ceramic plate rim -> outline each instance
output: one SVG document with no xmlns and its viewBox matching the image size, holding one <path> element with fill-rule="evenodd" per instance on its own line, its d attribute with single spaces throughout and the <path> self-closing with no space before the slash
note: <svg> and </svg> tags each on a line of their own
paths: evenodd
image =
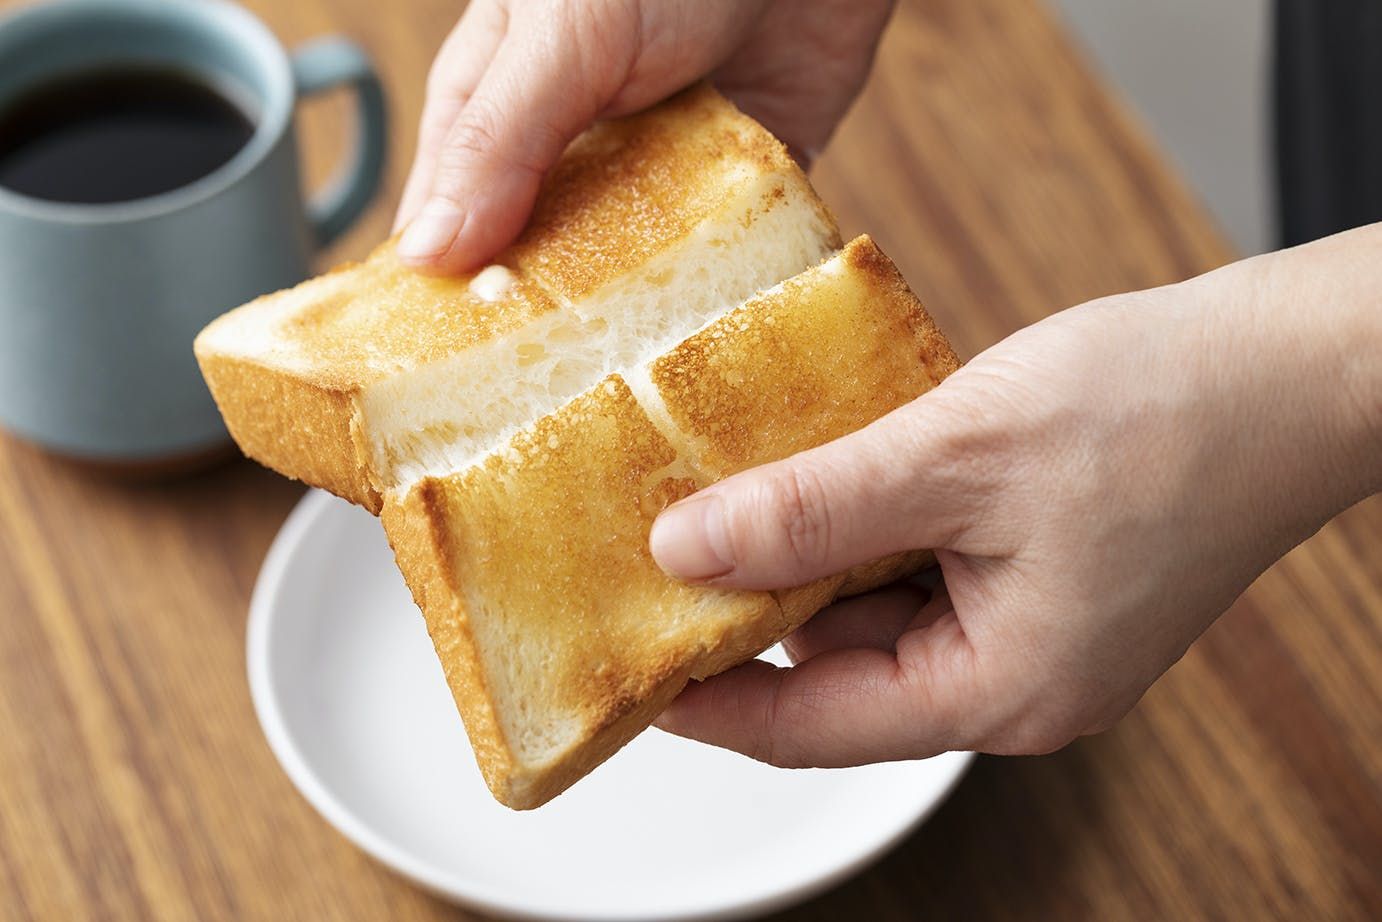
<svg viewBox="0 0 1382 922">
<path fill-rule="evenodd" d="M 583 922 L 592 917 L 581 913 L 556 913 L 513 892 L 432 864 L 368 825 L 325 785 L 298 747 L 281 709 L 270 666 L 271 625 L 280 610 L 276 604 L 296 553 L 317 521 L 339 501 L 322 490 L 311 489 L 293 508 L 273 540 L 254 584 L 246 630 L 247 668 L 252 703 L 270 748 L 296 789 L 329 824 L 367 854 L 429 892 L 471 908 L 508 917 Z M 973 753 L 950 753 L 953 763 L 943 784 L 914 802 L 901 804 L 894 824 L 880 828 L 880 834 L 867 846 L 843 855 L 833 869 L 774 891 L 737 900 L 730 894 L 708 900 L 705 907 L 681 907 L 658 914 L 635 907 L 601 918 L 659 920 L 722 919 L 769 912 L 813 896 L 842 881 L 886 852 L 928 818 L 948 797 L 973 761 Z"/>
</svg>

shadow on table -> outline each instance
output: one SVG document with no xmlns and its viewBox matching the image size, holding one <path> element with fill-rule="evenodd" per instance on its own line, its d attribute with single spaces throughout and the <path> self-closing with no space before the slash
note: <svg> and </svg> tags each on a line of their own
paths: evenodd
<svg viewBox="0 0 1382 922">
<path fill-rule="evenodd" d="M 228 571 L 241 597 L 228 607 L 241 617 L 264 553 L 283 520 L 303 493 L 303 486 L 238 456 L 238 451 L 224 446 L 186 461 L 188 466 L 156 470 L 127 470 L 77 461 L 50 453 L 0 432 L 0 476 L 16 480 L 37 523 L 80 557 L 84 569 L 113 569 L 133 583 L 149 578 L 147 570 L 121 568 L 130 549 L 166 548 L 175 538 L 191 546 L 187 554 L 162 566 L 179 566 L 190 580 L 222 579 Z M 63 530 L 81 529 L 81 541 L 69 540 Z M 120 593 L 112 593 L 108 605 L 121 605 Z"/>
</svg>

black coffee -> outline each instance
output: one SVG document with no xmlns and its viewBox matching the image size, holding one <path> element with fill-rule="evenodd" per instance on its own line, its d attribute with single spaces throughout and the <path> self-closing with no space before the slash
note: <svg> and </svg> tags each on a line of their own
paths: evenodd
<svg viewBox="0 0 1382 922">
<path fill-rule="evenodd" d="M 223 165 L 249 141 L 255 125 L 240 108 L 199 77 L 171 69 L 121 68 L 76 74 L 38 85 L 0 109 L 0 185 L 29 196 L 61 202 L 94 204 L 128 201 L 167 192 L 197 180 Z"/>
</svg>

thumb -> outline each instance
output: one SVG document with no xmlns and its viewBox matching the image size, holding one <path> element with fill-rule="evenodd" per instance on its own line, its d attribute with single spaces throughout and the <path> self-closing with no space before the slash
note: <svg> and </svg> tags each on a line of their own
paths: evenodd
<svg viewBox="0 0 1382 922">
<path fill-rule="evenodd" d="M 960 487 L 963 467 L 941 416 L 925 396 L 858 431 L 815 449 L 729 477 L 666 509 L 655 522 L 650 533 L 650 551 L 665 572 L 682 579 L 750 589 L 790 588 L 899 551 L 948 546 L 964 525 L 966 490 Z"/>
<path fill-rule="evenodd" d="M 545 174 L 557 161 L 570 141 L 598 116 L 616 94 L 629 65 L 614 53 L 593 56 L 581 47 L 590 37 L 550 21 L 535 31 L 508 34 L 444 138 L 425 201 L 404 232 L 398 246 L 399 258 L 423 271 L 446 273 L 466 271 L 488 259 L 518 236 L 528 217 Z M 602 34 L 606 47 L 636 54 L 636 42 Z"/>
</svg>

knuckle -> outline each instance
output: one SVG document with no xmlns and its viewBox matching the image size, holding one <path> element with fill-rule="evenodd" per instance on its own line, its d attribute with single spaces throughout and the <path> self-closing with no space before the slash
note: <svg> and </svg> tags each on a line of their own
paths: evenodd
<svg viewBox="0 0 1382 922">
<path fill-rule="evenodd" d="M 928 394 L 900 409 L 898 418 L 903 456 L 923 465 L 922 493 L 897 497 L 904 509 L 919 503 L 943 546 L 953 546 L 974 526 L 972 510 L 994 506 L 1018 461 L 1013 452 L 1012 438 L 987 409 L 977 406 L 970 389 L 955 387 L 945 390 L 946 381 L 934 395 Z M 953 497 L 964 497 L 964 503 L 950 502 Z"/>
<path fill-rule="evenodd" d="M 456 159 L 490 156 L 498 150 L 501 140 L 500 122 L 492 106 L 480 99 L 472 99 L 455 121 L 447 140 L 447 156 Z"/>
<path fill-rule="evenodd" d="M 777 675 L 777 687 L 769 697 L 766 705 L 762 708 L 754 744 L 748 754 L 751 758 L 779 768 L 795 767 L 791 749 L 782 745 L 781 736 L 785 723 L 783 719 L 783 684 L 787 676 L 787 670 L 780 670 Z"/>
<path fill-rule="evenodd" d="M 463 99 L 448 96 L 430 95 L 419 124 L 419 148 L 429 148 L 435 152 L 440 151 L 464 105 Z"/>
<path fill-rule="evenodd" d="M 973 748 L 972 729 L 969 725 L 971 714 L 959 703 L 961 699 L 945 691 L 954 687 L 953 676 L 944 673 L 937 662 L 928 657 L 910 656 L 900 649 L 898 657 L 907 698 L 915 710 L 915 718 L 912 722 L 917 731 L 913 742 L 918 753 Z"/>
<path fill-rule="evenodd" d="M 782 768 L 793 767 L 784 763 L 784 750 L 777 742 L 769 725 L 765 725 L 765 727 L 757 739 L 748 755 L 755 760 L 775 767 Z"/>
<path fill-rule="evenodd" d="M 453 178 L 473 171 L 478 164 L 538 175 L 546 171 L 542 152 L 552 146 L 558 135 L 535 118 L 525 124 L 521 135 L 515 135 L 510 124 L 496 103 L 482 96 L 475 96 L 465 105 L 451 127 L 438 168 L 444 177 Z"/>
<path fill-rule="evenodd" d="M 824 487 L 818 475 L 808 469 L 791 468 L 771 482 L 770 501 L 775 512 L 777 529 L 785 548 L 794 560 L 806 567 L 818 566 L 828 560 L 832 536 L 832 519 Z"/>
</svg>

